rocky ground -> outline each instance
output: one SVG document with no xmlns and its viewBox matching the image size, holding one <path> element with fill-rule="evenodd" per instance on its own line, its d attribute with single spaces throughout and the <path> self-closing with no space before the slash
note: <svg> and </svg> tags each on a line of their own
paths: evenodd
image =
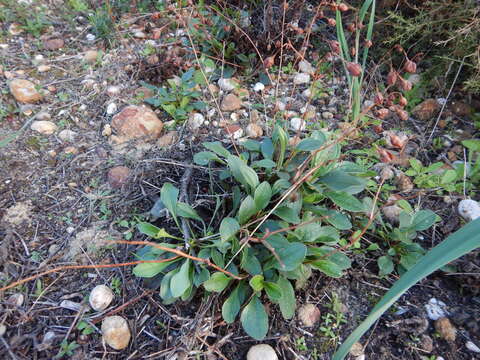
<svg viewBox="0 0 480 360">
<path fill-rule="evenodd" d="M 119 30 L 119 41 L 111 48 L 104 47 L 81 15 L 68 24 L 52 9 L 48 16 L 56 20 L 36 37 L 14 22 L 2 24 L 4 35 L 0 39 L 1 112 L 0 117 L 0 285 L 64 265 L 105 265 L 133 261 L 133 246 L 108 244 L 110 240 L 139 238 L 134 220 L 148 215 L 165 180 L 177 183 L 203 140 L 220 140 L 226 144 L 271 134 L 272 124 L 280 116 L 294 134 L 303 134 L 312 129 L 349 127 L 344 120 L 349 100 L 341 63 L 333 61 L 321 74 L 313 65 L 319 58 L 314 52 L 287 72 L 272 75 L 272 83 L 239 74 L 194 86 L 206 107 L 190 111 L 184 120 L 174 119 L 169 113 L 144 101 L 153 94 L 146 84 L 161 85 L 168 79 L 180 87 L 189 64 L 180 64 L 172 74 L 163 67 L 165 51 L 182 58 L 188 38 L 180 25 L 170 32 L 161 30 L 166 20 L 146 22 L 144 16 L 126 15 Z M 255 341 L 244 334 L 238 324 L 226 325 L 219 315 L 219 296 L 204 298 L 199 293 L 193 302 L 164 306 L 158 294 L 132 275 L 130 266 L 101 269 L 61 270 L 0 294 L 0 353 L 2 358 L 29 359 L 75 358 L 144 359 L 275 359 L 269 355 L 246 354 Z M 480 261 L 478 251 L 457 262 L 457 274 L 438 273 L 412 288 L 351 353 L 351 359 L 480 359 L 480 303 L 478 280 Z M 455 208 L 464 194 L 442 194 L 417 188 L 401 170 L 405 157 L 418 157 L 425 163 L 463 161 L 464 153 L 459 141 L 475 137 L 470 115 L 480 110 L 478 102 L 459 93 L 447 100 L 445 91 L 423 95 L 406 120 L 399 114 L 386 114 L 382 126 L 361 130 L 346 146 L 351 149 L 365 149 L 378 140 L 385 147 L 375 170 L 391 172 L 389 183 L 407 198 L 415 198 L 442 217 L 442 222 L 424 236 L 431 246 L 462 225 Z M 374 259 L 358 252 L 353 268 L 340 280 L 317 275 L 298 293 L 297 302 L 303 306 L 295 318 L 286 323 L 272 307 L 270 335 L 258 351 L 275 352 L 280 359 L 329 359 L 337 344 L 353 330 L 398 276 L 381 278 L 371 271 Z M 205 170 L 199 167 L 194 170 L 195 188 L 208 186 Z M 440 146 L 434 151 L 421 147 L 434 128 Z M 100 284 L 108 284 L 99 304 L 92 303 L 91 289 Z M 405 154 L 396 152 L 398 142 L 407 137 L 409 144 Z M 313 101 L 311 85 L 314 81 L 322 85 Z M 381 160 L 382 155 L 396 159 L 386 166 Z M 373 99 L 364 102 L 365 109 L 373 106 Z"/>
</svg>

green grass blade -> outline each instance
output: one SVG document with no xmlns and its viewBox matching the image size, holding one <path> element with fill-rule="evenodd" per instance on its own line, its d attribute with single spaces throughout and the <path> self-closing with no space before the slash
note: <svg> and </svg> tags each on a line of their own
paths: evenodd
<svg viewBox="0 0 480 360">
<path fill-rule="evenodd" d="M 480 218 L 469 223 L 451 235 L 421 258 L 416 265 L 400 277 L 400 278 L 375 306 L 369 315 L 355 330 L 345 341 L 335 353 L 332 360 L 343 360 L 348 353 L 352 345 L 359 340 L 364 333 L 378 320 L 383 313 L 411 287 L 430 274 L 452 261 L 472 251 L 480 246 Z"/>
<path fill-rule="evenodd" d="M 350 88 L 352 85 L 352 81 L 351 76 L 348 71 L 346 67 L 345 61 L 350 61 L 350 57 L 349 50 L 345 35 L 343 28 L 341 13 L 339 10 L 336 10 L 336 30 L 337 36 L 340 46 L 340 56 L 344 61 L 342 61 L 344 68 L 348 81 Z"/>
<path fill-rule="evenodd" d="M 375 16 L 376 2 L 377 1 L 373 0 L 372 4 L 372 8 L 370 14 L 369 22 L 367 28 L 366 40 L 371 42 L 372 37 L 374 22 Z M 368 47 L 364 47 L 363 53 L 362 64 L 362 69 L 365 69 L 367 57 L 368 57 L 369 48 Z M 364 73 L 362 71 L 361 82 L 362 84 Z"/>
</svg>

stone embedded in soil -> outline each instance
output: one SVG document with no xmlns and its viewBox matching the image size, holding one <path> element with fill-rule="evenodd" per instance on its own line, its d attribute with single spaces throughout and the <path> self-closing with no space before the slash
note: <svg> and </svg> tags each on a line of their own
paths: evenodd
<svg viewBox="0 0 480 360">
<path fill-rule="evenodd" d="M 257 344 L 259 345 L 255 345 L 250 348 L 247 354 L 247 360 L 278 360 L 278 357 L 275 351 L 270 345 L 266 344 Z"/>
<path fill-rule="evenodd" d="M 442 338 L 447 341 L 451 342 L 455 341 L 456 337 L 456 329 L 452 324 L 448 318 L 444 317 L 435 321 L 435 328 Z"/>
<path fill-rule="evenodd" d="M 204 116 L 202 114 L 198 113 L 194 112 L 196 113 L 192 113 L 189 115 L 188 124 L 191 130 L 197 130 L 204 124 L 205 120 Z"/>
<path fill-rule="evenodd" d="M 465 117 L 469 116 L 473 113 L 473 109 L 469 104 L 459 101 L 453 101 L 450 106 L 450 110 L 452 111 L 454 115 L 461 117 Z"/>
<path fill-rule="evenodd" d="M 25 298 L 23 294 L 19 293 L 14 293 L 16 294 L 13 294 L 5 300 L 8 305 L 16 306 L 14 307 L 19 307 L 23 305 L 24 301 Z"/>
<path fill-rule="evenodd" d="M 477 201 L 470 199 L 465 199 L 461 201 L 460 202 L 458 206 L 458 211 L 461 216 L 467 221 L 472 221 L 480 217 L 480 205 Z"/>
<path fill-rule="evenodd" d="M 98 311 L 102 311 L 106 309 L 112 302 L 114 298 L 114 293 L 110 288 L 105 285 L 97 285 L 91 290 L 89 297 L 89 303 L 93 310 Z"/>
<path fill-rule="evenodd" d="M 112 120 L 112 128 L 126 141 L 138 138 L 146 137 L 150 139 L 154 138 L 158 138 L 163 128 L 163 123 L 159 120 L 157 116 L 150 108 L 143 106 L 130 105 L 126 107 L 119 113 L 114 116 Z"/>
<path fill-rule="evenodd" d="M 106 90 L 107 95 L 111 97 L 118 96 L 121 92 L 122 90 L 120 86 L 112 85 L 110 86 L 108 86 Z"/>
<path fill-rule="evenodd" d="M 290 126 L 293 130 L 297 131 L 301 131 L 305 130 L 306 126 L 306 125 L 305 121 L 301 118 L 297 117 L 295 117 L 290 120 Z"/>
<path fill-rule="evenodd" d="M 218 81 L 218 86 L 219 86 L 221 90 L 228 92 L 233 90 L 238 87 L 239 87 L 239 83 L 236 79 L 230 78 L 228 79 L 224 78 L 220 78 Z"/>
<path fill-rule="evenodd" d="M 4 336 L 4 335 L 6 332 L 6 327 L 2 322 L 0 325 L 0 337 Z"/>
<path fill-rule="evenodd" d="M 423 351 L 427 353 L 431 353 L 433 350 L 433 341 L 431 337 L 427 335 L 423 334 L 421 337 L 420 342 L 420 347 L 422 350 Z"/>
<path fill-rule="evenodd" d="M 107 137 L 111 135 L 112 133 L 111 125 L 109 124 L 105 124 L 105 125 L 102 131 L 102 136 L 106 136 Z"/>
<path fill-rule="evenodd" d="M 28 200 L 23 202 L 19 201 L 10 207 L 6 209 L 3 216 L 0 221 L 7 224 L 11 226 L 17 226 L 21 225 L 26 228 L 31 222 L 34 214 L 33 212 L 33 208 L 32 201 Z"/>
<path fill-rule="evenodd" d="M 399 221 L 399 217 L 402 210 L 398 205 L 394 204 L 393 205 L 382 207 L 382 212 L 385 217 L 390 223 L 397 224 Z"/>
<path fill-rule="evenodd" d="M 225 132 L 226 132 L 228 137 L 231 137 L 236 140 L 242 137 L 243 135 L 243 130 L 240 126 L 236 124 L 231 124 L 233 125 L 229 125 L 225 126 Z"/>
<path fill-rule="evenodd" d="M 110 169 L 107 176 L 109 185 L 113 188 L 120 188 L 125 185 L 127 184 L 131 174 L 131 170 L 127 167 L 123 166 L 117 166 L 115 167 Z"/>
<path fill-rule="evenodd" d="M 256 92 L 260 92 L 264 90 L 265 89 L 265 85 L 263 83 L 259 82 L 258 82 L 254 85 L 253 90 Z"/>
<path fill-rule="evenodd" d="M 57 127 L 53 122 L 49 121 L 33 121 L 30 127 L 31 129 L 32 130 L 44 135 L 50 135 L 54 133 L 57 129 Z"/>
<path fill-rule="evenodd" d="M 476 353 L 480 353 L 480 347 L 476 345 L 476 344 L 471 341 L 467 341 L 465 345 L 467 349 L 471 351 Z"/>
<path fill-rule="evenodd" d="M 304 304 L 299 308 L 298 313 L 298 317 L 304 326 L 309 327 L 315 326 L 319 321 L 320 319 L 320 311 L 316 305 L 312 304 Z"/>
<path fill-rule="evenodd" d="M 117 112 L 117 105 L 113 102 L 109 104 L 108 103 L 106 110 L 107 115 L 112 115 Z"/>
<path fill-rule="evenodd" d="M 15 79 L 10 82 L 9 87 L 12 94 L 17 101 L 24 103 L 34 103 L 39 101 L 42 99 L 42 95 L 36 90 L 34 83 L 28 80 L 22 79 Z"/>
<path fill-rule="evenodd" d="M 71 155 L 75 155 L 79 153 L 79 149 L 73 146 L 68 146 L 63 149 L 64 154 Z"/>
<path fill-rule="evenodd" d="M 427 304 L 425 305 L 425 309 L 427 313 L 428 318 L 431 320 L 437 320 L 443 317 L 445 317 L 448 313 L 446 309 L 447 309 L 447 305 L 443 302 L 435 298 L 431 298 Z"/>
<path fill-rule="evenodd" d="M 224 111 L 233 111 L 238 110 L 242 107 L 242 103 L 241 99 L 237 96 L 233 94 L 227 94 L 223 99 L 221 105 L 221 110 Z"/>
<path fill-rule="evenodd" d="M 64 40 L 59 38 L 52 38 L 54 39 L 49 39 L 44 42 L 44 45 L 45 49 L 50 50 L 57 50 L 63 47 L 64 47 Z"/>
<path fill-rule="evenodd" d="M 72 142 L 76 140 L 77 134 L 76 132 L 68 129 L 64 129 L 58 133 L 58 138 L 63 141 L 66 142 Z"/>
<path fill-rule="evenodd" d="M 95 50 L 90 50 L 86 51 L 83 57 L 83 60 L 88 63 L 94 63 L 96 62 L 98 58 L 99 52 Z"/>
<path fill-rule="evenodd" d="M 310 82 L 310 75 L 306 73 L 299 73 L 295 75 L 293 81 L 296 85 L 306 84 Z"/>
<path fill-rule="evenodd" d="M 427 99 L 415 107 L 412 111 L 413 116 L 419 120 L 424 121 L 430 120 L 437 114 L 440 109 L 440 105 L 436 99 Z"/>
<path fill-rule="evenodd" d="M 171 145 L 174 144 L 178 137 L 178 132 L 176 131 L 171 131 L 166 134 L 162 136 L 158 139 L 157 144 L 160 147 L 166 147 Z"/>
<path fill-rule="evenodd" d="M 350 351 L 349 351 L 352 356 L 356 356 L 356 357 L 360 356 L 364 354 L 364 349 L 363 345 L 359 342 L 355 342 L 350 349 Z"/>
<path fill-rule="evenodd" d="M 406 193 L 412 191 L 414 187 L 412 180 L 406 175 L 404 173 L 400 173 L 397 177 L 396 181 L 397 183 L 398 188 L 401 192 L 405 192 Z"/>
<path fill-rule="evenodd" d="M 47 72 L 50 70 L 51 70 L 51 66 L 47 65 L 41 65 L 37 67 L 37 71 L 40 73 Z"/>
<path fill-rule="evenodd" d="M 246 135 L 251 138 L 257 138 L 262 136 L 263 134 L 263 130 L 261 126 L 256 123 L 250 123 L 246 128 Z"/>
<path fill-rule="evenodd" d="M 307 61 L 305 60 L 301 60 L 298 65 L 300 72 L 309 74 L 313 74 L 315 71 L 314 67 Z"/>
<path fill-rule="evenodd" d="M 128 346 L 131 336 L 130 330 L 127 321 L 123 318 L 119 316 L 110 316 L 103 319 L 101 329 L 103 338 L 107 344 L 111 347 L 116 350 L 120 350 L 124 349 Z"/>
<path fill-rule="evenodd" d="M 322 113 L 322 118 L 325 119 L 332 119 L 334 118 L 334 114 L 328 111 L 326 111 Z"/>
</svg>

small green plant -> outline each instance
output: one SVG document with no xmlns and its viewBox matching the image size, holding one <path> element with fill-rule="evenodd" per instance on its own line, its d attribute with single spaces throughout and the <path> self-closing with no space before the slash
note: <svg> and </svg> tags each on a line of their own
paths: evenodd
<svg viewBox="0 0 480 360">
<path fill-rule="evenodd" d="M 94 332 L 94 328 L 85 321 L 80 321 L 77 326 L 77 329 L 81 331 L 82 335 L 86 335 L 85 336 L 92 334 Z"/>
<path fill-rule="evenodd" d="M 467 168 L 459 167 L 461 174 L 461 178 L 466 177 L 470 180 L 472 184 L 476 185 L 476 184 L 480 183 L 480 140 L 476 139 L 466 140 L 462 141 L 462 145 L 468 150 L 467 163 Z"/>
<path fill-rule="evenodd" d="M 195 100 L 201 97 L 201 92 L 194 89 L 197 84 L 195 80 L 195 69 L 192 68 L 183 74 L 178 82 L 173 79 L 167 79 L 168 87 L 157 87 L 143 82 L 142 85 L 156 92 L 153 97 L 145 99 L 145 101 L 155 107 L 160 107 L 172 117 L 175 121 L 185 120 L 190 112 L 194 110 L 203 110 L 207 105 L 202 101 Z"/>
<path fill-rule="evenodd" d="M 98 38 L 104 41 L 109 46 L 113 44 L 115 37 L 115 26 L 107 10 L 103 8 L 97 8 L 93 14 L 89 15 L 88 19 L 91 26 L 91 30 L 94 35 Z"/>
<path fill-rule="evenodd" d="M 426 189 L 435 189 L 438 194 L 442 194 L 444 191 L 461 193 L 463 190 L 463 165 L 458 167 L 455 169 L 444 169 L 445 164 L 441 162 L 437 162 L 426 167 L 418 160 L 413 158 L 409 160 L 411 168 L 405 172 L 406 175 L 414 177 L 414 182 L 419 188 Z"/>
<path fill-rule="evenodd" d="M 336 345 L 339 339 L 338 334 L 340 326 L 346 322 L 344 315 L 343 305 L 340 300 L 336 293 L 332 293 L 332 299 L 330 304 L 327 304 L 331 311 L 322 316 L 322 324 L 319 329 L 319 332 L 325 337 L 329 338 L 329 341 L 335 345 Z"/>
<path fill-rule="evenodd" d="M 404 209 L 399 216 L 399 226 L 394 228 L 386 234 L 382 231 L 378 231 L 378 234 L 385 236 L 387 242 L 389 246 L 386 255 L 381 256 L 376 260 L 379 268 L 379 275 L 384 276 L 392 273 L 396 263 L 397 271 L 401 274 L 412 268 L 419 259 L 425 254 L 425 250 L 417 243 L 413 241 L 417 236 L 417 232 L 426 230 L 432 226 L 437 219 L 437 215 L 430 210 L 422 210 L 414 212 L 409 203 L 404 200 L 399 200 L 396 205 L 401 205 Z M 386 224 L 385 227 L 392 227 Z"/>
<path fill-rule="evenodd" d="M 88 5 L 85 1 L 81 0 L 68 0 L 68 5 L 73 11 L 81 13 L 84 13 L 90 10 Z"/>
<path fill-rule="evenodd" d="M 137 265 L 133 271 L 136 276 L 148 278 L 157 277 L 160 282 L 160 295 L 165 303 L 172 303 L 179 299 L 189 300 L 200 287 L 209 292 L 227 292 L 221 315 L 227 323 L 233 323 L 240 312 L 240 320 L 245 331 L 256 340 L 264 338 L 268 330 L 268 318 L 263 302 L 268 301 L 279 306 L 284 318 L 289 319 L 294 316 L 296 305 L 294 290 L 290 280 L 306 281 L 313 270 L 318 270 L 331 277 L 341 277 L 351 264 L 346 254 L 334 248 L 359 219 L 365 218 L 366 206 L 355 195 L 363 191 L 367 182 L 365 169 L 353 163 L 340 160 L 341 148 L 334 133 L 314 131 L 311 136 L 294 145 L 288 144 L 288 136 L 281 126 L 276 126 L 272 136 L 261 141 L 247 140 L 234 155 L 219 142 L 203 143 L 207 150 L 195 154 L 194 160 L 197 165 L 208 166 L 212 161 L 222 168 L 212 178 L 213 184 L 223 184 L 222 193 L 233 194 L 229 199 L 222 196 L 216 209 L 224 208 L 224 216 L 216 219 L 217 209 L 207 224 L 188 203 L 179 201 L 179 190 L 168 182 L 162 186 L 160 199 L 183 237 L 178 237 L 147 223 L 140 223 L 137 228 L 152 239 L 170 238 L 155 247 L 147 246 L 137 251 L 137 258 L 144 260 L 166 260 L 161 263 L 146 263 Z M 171 249 L 180 247 L 188 249 L 189 257 L 174 255 Z M 195 229 L 202 229 L 198 235 L 182 221 L 196 221 Z M 352 236 L 346 249 L 360 238 Z"/>
<path fill-rule="evenodd" d="M 305 338 L 303 335 L 302 337 L 298 338 L 295 340 L 295 344 L 296 350 L 300 352 L 307 351 L 308 349 Z"/>
<path fill-rule="evenodd" d="M 56 359 L 60 359 L 65 356 L 69 357 L 74 355 L 74 350 L 78 348 L 80 345 L 75 342 L 76 341 L 69 342 L 65 339 L 60 345 L 60 349 L 59 353 L 55 356 Z"/>
<path fill-rule="evenodd" d="M 118 277 L 114 277 L 111 279 L 110 286 L 115 294 L 119 295 L 121 294 L 121 290 L 122 282 L 120 278 Z"/>
</svg>

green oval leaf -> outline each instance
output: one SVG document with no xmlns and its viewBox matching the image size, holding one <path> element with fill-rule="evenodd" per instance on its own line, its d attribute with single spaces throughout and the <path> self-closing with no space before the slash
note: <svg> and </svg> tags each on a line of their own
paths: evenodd
<svg viewBox="0 0 480 360">
<path fill-rule="evenodd" d="M 191 260 L 187 259 L 180 268 L 179 272 L 172 277 L 170 287 L 173 297 L 179 297 L 183 295 L 191 285 L 192 282 L 190 276 L 190 268 Z"/>
<path fill-rule="evenodd" d="M 356 212 L 364 212 L 365 208 L 362 202 L 361 202 L 356 198 L 352 195 L 344 191 L 330 192 L 325 192 L 324 195 L 331 199 L 336 205 L 345 210 Z"/>
<path fill-rule="evenodd" d="M 255 205 L 257 210 L 263 210 L 269 203 L 272 195 L 272 191 L 271 187 L 269 183 L 265 181 L 260 184 L 256 189 L 254 195 L 254 199 Z"/>
<path fill-rule="evenodd" d="M 256 340 L 262 340 L 266 335 L 268 331 L 268 318 L 267 314 L 263 305 L 257 296 L 253 296 L 252 300 L 249 303 L 243 310 L 241 314 L 241 320 L 242 326 L 246 333 Z"/>
<path fill-rule="evenodd" d="M 219 229 L 222 242 L 226 242 L 232 239 L 237 233 L 240 229 L 240 226 L 236 219 L 229 217 L 225 217 L 222 221 L 220 225 L 220 229 Z"/>
<path fill-rule="evenodd" d="M 254 199 L 249 195 L 244 199 L 240 205 L 239 211 L 238 213 L 239 219 L 239 223 L 242 224 L 246 223 L 247 220 L 257 212 L 257 208 L 255 204 Z"/>
<path fill-rule="evenodd" d="M 295 314 L 296 304 L 296 300 L 294 290 L 292 285 L 289 280 L 283 277 L 279 277 L 276 284 L 280 287 L 281 291 L 281 296 L 278 302 L 282 314 L 285 319 L 291 319 Z"/>
<path fill-rule="evenodd" d="M 231 279 L 221 272 L 216 272 L 211 275 L 210 279 L 204 282 L 203 285 L 206 290 L 212 292 L 220 292 L 224 290 L 231 280 Z"/>
</svg>

